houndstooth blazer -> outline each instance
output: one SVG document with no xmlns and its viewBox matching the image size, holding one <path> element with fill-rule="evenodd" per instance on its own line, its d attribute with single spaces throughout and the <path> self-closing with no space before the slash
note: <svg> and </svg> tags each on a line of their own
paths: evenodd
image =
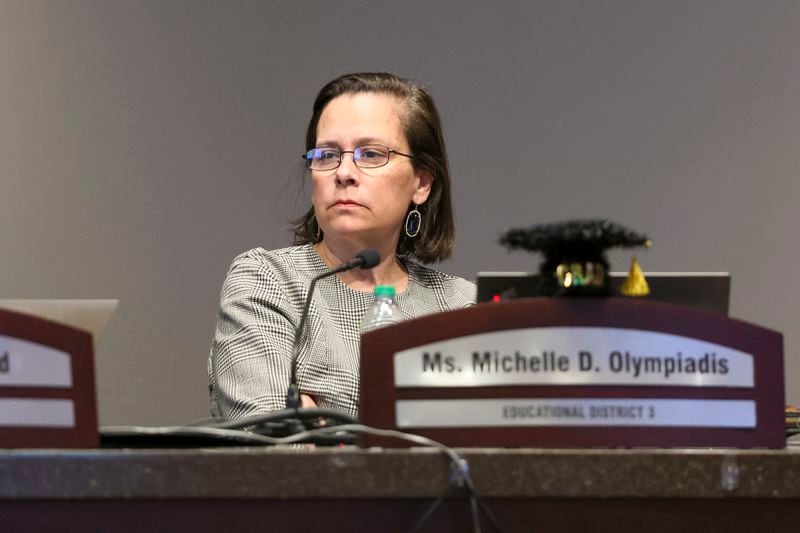
<svg viewBox="0 0 800 533">
<path fill-rule="evenodd" d="M 289 380 L 293 340 L 311 280 L 328 269 L 311 244 L 270 251 L 257 248 L 236 257 L 229 269 L 221 293 L 220 311 L 208 362 L 209 387 L 212 416 L 231 419 L 283 409 Z M 359 394 L 359 328 L 362 317 L 374 300 L 373 294 L 351 289 L 335 275 L 318 281 L 310 307 L 298 359 L 298 379 L 301 392 L 313 396 L 321 407 L 335 408 L 357 417 Z M 412 261 L 404 260 L 409 273 L 408 288 L 396 296 L 396 304 L 407 319 L 471 305 L 475 299 L 475 285 L 469 281 L 433 270 Z"/>
</svg>

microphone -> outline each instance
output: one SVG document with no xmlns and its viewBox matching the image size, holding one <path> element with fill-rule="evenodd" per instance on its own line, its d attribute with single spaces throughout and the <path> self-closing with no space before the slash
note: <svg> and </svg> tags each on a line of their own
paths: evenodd
<svg viewBox="0 0 800 533">
<path fill-rule="evenodd" d="M 354 260 L 349 263 L 344 264 L 347 265 L 354 265 L 353 268 L 370 269 L 376 266 L 380 261 L 380 255 L 378 251 L 374 249 L 369 248 L 361 251 L 355 256 Z M 338 268 L 343 268 L 344 266 Z"/>
<path fill-rule="evenodd" d="M 380 261 L 380 253 L 374 249 L 364 249 L 357 253 L 353 260 L 345 263 L 336 268 L 321 274 L 312 279 L 305 302 L 300 322 L 296 330 L 293 348 L 291 366 L 290 383 L 287 391 L 286 404 L 286 409 L 296 409 L 300 407 L 300 396 L 297 378 L 297 363 L 300 347 L 300 340 L 303 333 L 316 283 L 320 280 L 338 273 L 359 268 L 364 269 L 370 269 L 376 266 Z"/>
</svg>

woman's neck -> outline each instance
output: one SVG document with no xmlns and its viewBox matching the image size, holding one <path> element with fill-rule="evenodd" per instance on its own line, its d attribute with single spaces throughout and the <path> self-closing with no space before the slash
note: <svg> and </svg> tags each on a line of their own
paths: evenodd
<svg viewBox="0 0 800 533">
<path fill-rule="evenodd" d="M 380 263 L 371 269 L 356 269 L 338 274 L 340 280 L 354 290 L 366 292 L 371 292 L 376 285 L 393 285 L 398 293 L 404 291 L 408 284 L 408 273 L 395 254 L 395 246 L 371 246 L 360 243 L 345 243 L 333 242 L 327 238 L 313 246 L 326 265 L 331 268 L 335 268 L 341 264 L 352 260 L 357 253 L 366 248 L 375 248 L 380 254 Z"/>
</svg>

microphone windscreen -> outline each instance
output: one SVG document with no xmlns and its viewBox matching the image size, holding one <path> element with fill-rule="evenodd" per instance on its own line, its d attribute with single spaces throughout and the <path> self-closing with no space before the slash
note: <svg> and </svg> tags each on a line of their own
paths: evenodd
<svg viewBox="0 0 800 533">
<path fill-rule="evenodd" d="M 355 259 L 361 261 L 362 263 L 360 267 L 362 269 L 370 269 L 376 266 L 380 261 L 380 254 L 377 250 L 373 249 L 365 249 L 356 254 Z"/>
</svg>

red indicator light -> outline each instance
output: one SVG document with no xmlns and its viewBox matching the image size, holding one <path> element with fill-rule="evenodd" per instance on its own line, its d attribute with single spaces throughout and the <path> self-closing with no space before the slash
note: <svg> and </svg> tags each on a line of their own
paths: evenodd
<svg viewBox="0 0 800 533">
<path fill-rule="evenodd" d="M 499 294 L 495 294 L 492 298 L 492 301 L 495 302 L 499 302 L 501 301 L 501 297 Z"/>
</svg>

